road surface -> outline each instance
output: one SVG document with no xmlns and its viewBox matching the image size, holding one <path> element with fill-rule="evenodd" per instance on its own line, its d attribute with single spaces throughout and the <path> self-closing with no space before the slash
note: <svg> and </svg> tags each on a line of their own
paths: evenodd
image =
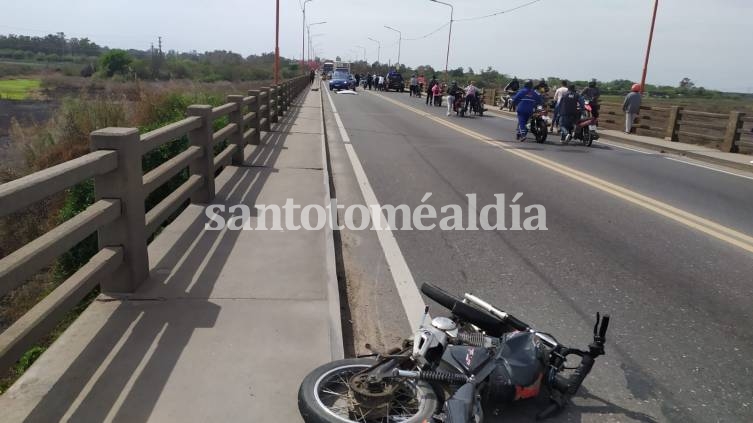
<svg viewBox="0 0 753 423">
<path fill-rule="evenodd" d="M 590 342 L 594 316 L 597 311 L 612 313 L 606 356 L 600 359 L 575 404 L 554 421 L 670 421 L 674 422 L 753 421 L 753 190 L 751 177 L 701 167 L 659 154 L 597 141 L 591 149 L 577 144 L 562 147 L 554 136 L 545 144 L 514 142 L 514 121 L 498 116 L 471 118 L 445 117 L 445 108 L 430 107 L 406 94 L 359 91 L 359 95 L 331 95 L 332 103 L 325 99 L 330 147 L 347 139 L 364 172 L 364 178 L 380 204 L 406 204 L 414 211 L 430 191 L 431 195 L 424 203 L 437 208 L 454 203 L 468 209 L 467 193 L 477 195 L 477 210 L 495 201 L 494 194 L 505 194 L 509 205 L 516 193 L 524 193 L 517 203 L 524 207 L 537 203 L 546 207 L 546 231 L 417 231 L 392 231 L 415 284 L 427 281 L 454 293 L 473 292 L 537 327 L 556 335 L 560 341 L 584 347 Z M 408 328 L 419 313 L 392 303 L 380 307 L 402 313 L 380 313 L 379 319 L 396 319 L 376 326 Z M 533 420 L 536 402 L 506 409 L 504 417 Z M 333 103 L 344 128 L 335 128 Z M 335 151 L 333 160 L 342 161 L 346 156 Z M 443 313 L 434 303 L 431 314 Z"/>
</svg>

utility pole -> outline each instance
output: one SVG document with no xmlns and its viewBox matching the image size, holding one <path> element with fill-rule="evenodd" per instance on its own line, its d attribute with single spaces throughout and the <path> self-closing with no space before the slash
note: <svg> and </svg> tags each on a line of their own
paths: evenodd
<svg viewBox="0 0 753 423">
<path fill-rule="evenodd" d="M 275 85 L 279 84 L 280 59 L 279 54 L 279 15 L 280 1 L 276 0 L 276 20 L 275 43 L 275 50 L 274 73 L 274 81 Z"/>
<path fill-rule="evenodd" d="M 643 70 L 641 82 L 641 94 L 645 93 L 645 83 L 647 74 L 647 70 L 652 42 L 653 35 L 658 6 L 658 0 L 655 0 L 652 19 L 648 43 L 644 65 Z"/>
<path fill-rule="evenodd" d="M 162 38 L 160 35 L 158 38 L 158 51 L 161 55 L 162 51 Z"/>
</svg>

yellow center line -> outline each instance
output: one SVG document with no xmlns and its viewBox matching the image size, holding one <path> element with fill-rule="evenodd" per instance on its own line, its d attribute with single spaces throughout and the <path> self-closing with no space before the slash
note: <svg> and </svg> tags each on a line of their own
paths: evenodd
<svg viewBox="0 0 753 423">
<path fill-rule="evenodd" d="M 472 138 L 510 153 L 582 183 L 656 213 L 679 223 L 749 252 L 753 254 L 753 237 L 710 220 L 688 212 L 655 199 L 638 193 L 621 186 L 596 177 L 592 175 L 541 157 L 529 152 L 509 146 L 486 136 L 416 108 L 410 106 L 377 93 L 369 93 L 387 101 L 455 130 Z"/>
</svg>

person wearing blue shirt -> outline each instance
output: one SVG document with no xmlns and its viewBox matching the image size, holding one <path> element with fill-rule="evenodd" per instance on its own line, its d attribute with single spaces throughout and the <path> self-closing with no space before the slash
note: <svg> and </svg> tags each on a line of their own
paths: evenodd
<svg viewBox="0 0 753 423">
<path fill-rule="evenodd" d="M 525 80 L 524 88 L 517 92 L 512 99 L 514 107 L 516 108 L 518 120 L 518 125 L 516 139 L 520 141 L 524 141 L 528 132 L 527 124 L 535 110 L 536 106 L 542 104 L 543 100 L 540 94 L 533 89 L 533 84 L 532 80 Z"/>
</svg>

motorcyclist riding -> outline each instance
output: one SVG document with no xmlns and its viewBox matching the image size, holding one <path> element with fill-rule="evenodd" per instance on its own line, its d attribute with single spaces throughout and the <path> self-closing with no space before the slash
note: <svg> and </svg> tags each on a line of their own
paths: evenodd
<svg viewBox="0 0 753 423">
<path fill-rule="evenodd" d="M 512 100 L 517 112 L 518 124 L 516 140 L 523 141 L 525 138 L 528 132 L 527 124 L 531 117 L 537 105 L 541 104 L 543 100 L 540 94 L 533 89 L 533 80 L 526 80 L 523 89 L 519 90 Z"/>
<path fill-rule="evenodd" d="M 592 79 L 586 88 L 582 90 L 580 94 L 583 98 L 589 100 L 591 104 L 592 111 L 591 112 L 593 116 L 598 118 L 599 114 L 599 105 L 600 91 L 597 85 L 596 79 Z"/>
<path fill-rule="evenodd" d="M 501 107 L 508 107 L 510 111 L 514 112 L 516 108 L 512 104 L 508 104 L 508 100 L 511 103 L 511 99 L 520 88 L 520 84 L 516 76 L 505 86 L 504 90 L 508 96 L 502 100 L 504 101 Z"/>
</svg>

